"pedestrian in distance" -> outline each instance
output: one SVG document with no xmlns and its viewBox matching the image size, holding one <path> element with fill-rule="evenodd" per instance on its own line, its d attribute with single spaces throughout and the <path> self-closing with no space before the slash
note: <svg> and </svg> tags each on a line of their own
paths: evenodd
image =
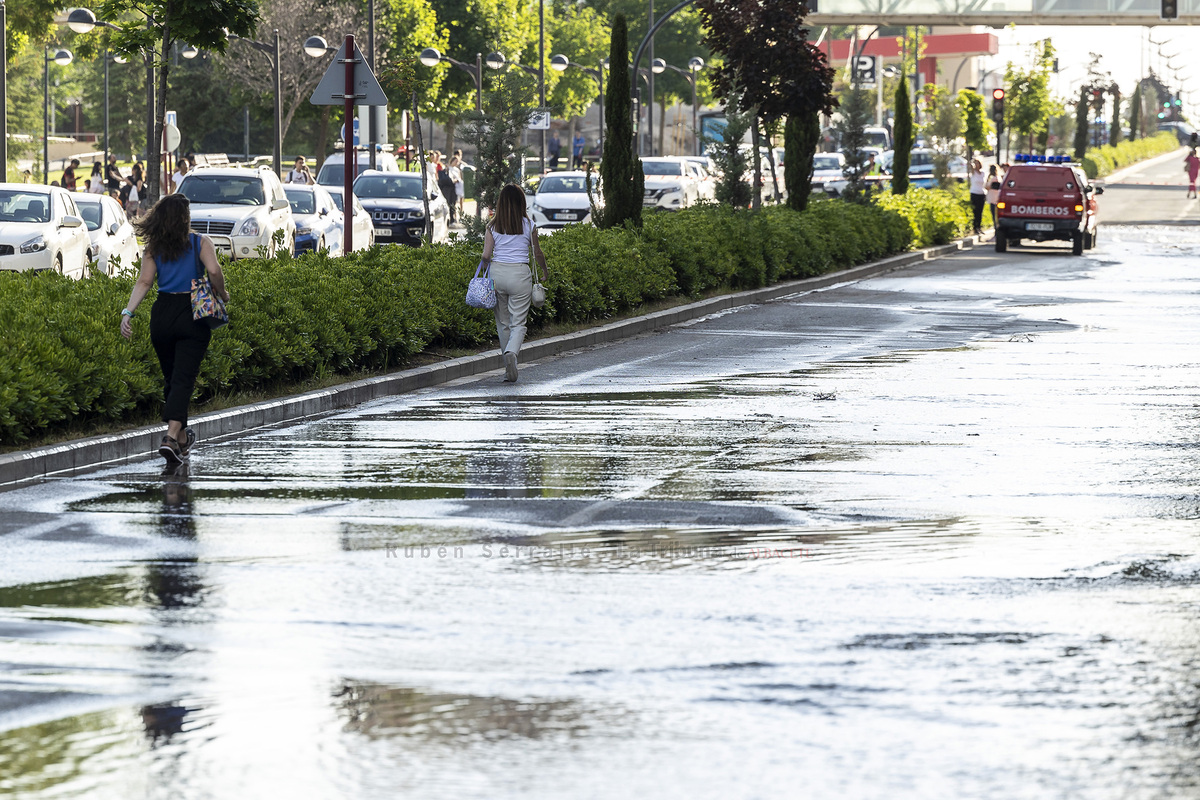
<svg viewBox="0 0 1200 800">
<path fill-rule="evenodd" d="M 170 468 L 178 466 L 187 456 L 195 440 L 194 432 L 188 427 L 188 411 L 195 383 L 212 334 L 207 325 L 192 318 L 191 283 L 205 269 L 215 295 L 228 303 L 229 297 L 213 244 L 208 237 L 190 233 L 190 204 L 186 197 L 178 194 L 165 196 L 135 223 L 135 229 L 145 245 L 140 272 L 126 307 L 121 313 L 121 334 L 128 340 L 132 335 L 132 321 L 139 305 L 157 280 L 158 294 L 150 313 L 150 337 L 164 376 L 164 406 L 162 418 L 168 427 L 158 450 Z"/>
<path fill-rule="evenodd" d="M 495 318 L 500 347 L 505 366 L 505 382 L 515 382 L 518 378 L 518 355 L 526 334 L 526 320 L 532 300 L 533 276 L 529 262 L 531 252 L 541 271 L 541 281 L 546 282 L 548 275 L 546 261 L 538 242 L 537 230 L 527 215 L 525 192 L 516 184 L 507 184 L 500 191 L 494 215 L 486 227 L 482 261 L 494 284 L 496 296 Z"/>
<path fill-rule="evenodd" d="M 580 131 L 575 137 L 572 144 L 573 160 L 573 169 L 581 169 L 583 162 L 583 154 L 586 143 L 586 139 Z"/>
<path fill-rule="evenodd" d="M 463 167 L 465 163 L 462 149 L 456 149 L 453 156 L 452 161 L 455 168 L 451 175 L 455 177 L 455 186 L 458 203 L 458 218 L 461 222 L 464 213 L 465 183 L 463 172 Z"/>
<path fill-rule="evenodd" d="M 292 184 L 313 185 L 315 182 L 307 166 L 305 156 L 298 156 L 295 160 L 293 169 L 289 171 L 286 177 L 285 183 Z"/>
<path fill-rule="evenodd" d="M 457 201 L 456 188 L 447 163 L 442 162 L 443 155 L 436 151 L 437 183 L 438 189 L 444 196 L 450 211 L 449 221 L 452 225 L 456 221 Z"/>
<path fill-rule="evenodd" d="M 972 159 L 969 169 L 968 176 L 969 191 L 973 214 L 973 230 L 976 235 L 982 234 L 982 221 L 983 209 L 986 202 L 986 192 L 985 188 L 986 178 L 982 168 L 982 163 L 977 159 Z"/>
<path fill-rule="evenodd" d="M 452 155 L 448 162 L 446 170 L 450 178 L 454 195 L 453 201 L 448 195 L 447 200 L 450 205 L 452 222 L 461 222 L 464 191 L 464 184 L 461 166 L 462 162 L 459 153 L 462 151 L 456 151 L 455 155 Z"/>
<path fill-rule="evenodd" d="M 81 165 L 79 159 L 72 159 L 67 167 L 63 172 L 60 185 L 68 191 L 75 191 L 77 187 L 77 179 L 75 169 Z"/>
<path fill-rule="evenodd" d="M 549 165 L 551 170 L 557 170 L 561 152 L 561 143 L 557 132 L 551 132 L 547 145 L 547 150 L 549 154 Z"/>
<path fill-rule="evenodd" d="M 102 172 L 101 162 L 95 161 L 92 166 L 92 168 L 88 182 L 87 192 L 95 194 L 103 194 L 105 189 Z"/>
<path fill-rule="evenodd" d="M 140 161 L 134 164 L 131 171 L 131 175 L 127 178 L 129 189 L 125 207 L 127 212 L 131 219 L 136 218 L 140 212 L 140 204 L 144 189 L 144 182 L 143 167 Z"/>
<path fill-rule="evenodd" d="M 109 191 L 120 190 L 124 182 L 124 178 L 117 164 L 116 154 L 110 154 L 107 162 L 105 181 L 106 187 Z"/>
<path fill-rule="evenodd" d="M 22 183 L 29 184 L 33 182 L 31 170 L 27 169 L 22 171 Z"/>
<path fill-rule="evenodd" d="M 1197 197 L 1197 178 L 1200 173 L 1200 156 L 1197 155 L 1197 150 L 1194 146 L 1190 150 L 1184 161 L 1185 169 L 1189 180 L 1189 184 L 1187 197 L 1192 198 Z"/>
<path fill-rule="evenodd" d="M 171 176 L 170 193 L 174 193 L 178 191 L 184 176 L 188 174 L 190 164 L 186 158 L 181 158 L 178 162 L 176 170 Z"/>
<path fill-rule="evenodd" d="M 997 165 L 994 164 L 989 167 L 988 175 L 986 181 L 986 201 L 990 209 L 993 228 L 995 230 L 997 223 L 997 207 L 1001 185 L 1000 178 Z"/>
</svg>

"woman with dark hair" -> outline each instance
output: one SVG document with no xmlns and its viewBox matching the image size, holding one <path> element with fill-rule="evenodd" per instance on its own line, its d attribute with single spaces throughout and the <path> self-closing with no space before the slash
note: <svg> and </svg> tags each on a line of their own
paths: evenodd
<svg viewBox="0 0 1200 800">
<path fill-rule="evenodd" d="M 507 184 L 500 191 L 494 215 L 486 229 L 482 260 L 494 283 L 497 303 L 494 310 L 498 335 L 505 365 L 505 382 L 514 382 L 518 379 L 517 356 L 526 334 L 526 319 L 532 300 L 533 277 L 529 264 L 530 250 L 541 270 L 543 283 L 548 275 L 545 258 L 540 248 L 535 227 L 527 216 L 525 193 L 515 184 Z"/>
<path fill-rule="evenodd" d="M 227 302 L 229 297 L 212 242 L 206 237 L 190 233 L 190 207 L 186 196 L 175 194 L 161 198 L 134 227 L 145 245 L 141 269 L 127 306 L 121 313 L 121 333 L 128 339 L 132 334 L 132 317 L 157 278 L 158 294 L 151 311 L 150 336 L 164 375 L 164 421 L 169 426 L 158 450 L 170 467 L 179 466 L 195 441 L 194 431 L 187 427 L 188 409 L 197 376 L 211 337 L 209 326 L 193 319 L 191 301 L 191 282 L 206 270 L 215 295 Z"/>
<path fill-rule="evenodd" d="M 100 194 L 104 194 L 104 184 L 100 161 L 94 161 L 89 179 L 90 183 L 88 189 L 88 193 Z"/>
</svg>

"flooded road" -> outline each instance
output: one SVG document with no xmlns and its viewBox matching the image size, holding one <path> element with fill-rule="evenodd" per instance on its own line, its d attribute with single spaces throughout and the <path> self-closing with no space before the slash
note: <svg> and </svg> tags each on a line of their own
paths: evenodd
<svg viewBox="0 0 1200 800">
<path fill-rule="evenodd" d="M 774 798 L 779 797 L 1148 798 L 1200 796 L 1200 317 L 1200 230 L 1109 227 L 1093 256 L 1073 259 L 1063 247 L 979 250 L 874 280 L 747 307 L 623 342 L 523 366 L 515 387 L 490 374 L 196 450 L 188 474 L 165 476 L 151 459 L 0 494 L 0 792 L 23 798 Z"/>
</svg>

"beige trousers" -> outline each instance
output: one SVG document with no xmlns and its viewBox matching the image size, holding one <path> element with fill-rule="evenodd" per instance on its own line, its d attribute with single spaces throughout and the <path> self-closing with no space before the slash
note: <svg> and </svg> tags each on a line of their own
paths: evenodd
<svg viewBox="0 0 1200 800">
<path fill-rule="evenodd" d="M 497 301 L 494 311 L 501 352 L 518 353 L 526 335 L 526 320 L 531 303 L 532 287 L 532 274 L 528 264 L 493 261 L 490 267 L 490 276 L 494 283 Z"/>
</svg>

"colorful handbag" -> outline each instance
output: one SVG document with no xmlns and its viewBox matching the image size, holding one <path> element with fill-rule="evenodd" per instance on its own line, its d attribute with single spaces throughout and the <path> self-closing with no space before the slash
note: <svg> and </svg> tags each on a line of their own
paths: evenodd
<svg viewBox="0 0 1200 800">
<path fill-rule="evenodd" d="M 200 259 L 200 249 L 202 242 L 198 234 L 190 234 L 195 260 L 197 277 L 191 281 L 191 300 L 193 320 L 204 323 L 211 329 L 217 329 L 228 323 L 229 319 L 225 303 L 214 292 Z"/>
<path fill-rule="evenodd" d="M 497 303 L 493 279 L 489 278 L 490 264 L 485 269 L 482 259 L 473 278 L 469 281 L 466 297 L 467 305 L 475 308 L 488 309 L 494 309 Z"/>
</svg>

